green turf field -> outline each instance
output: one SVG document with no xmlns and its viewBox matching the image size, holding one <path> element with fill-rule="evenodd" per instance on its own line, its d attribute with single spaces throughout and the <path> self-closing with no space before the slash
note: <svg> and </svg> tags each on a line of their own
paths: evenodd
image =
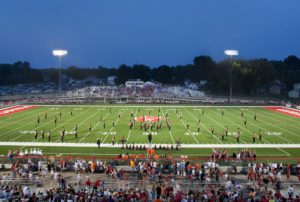
<svg viewBox="0 0 300 202">
<path fill-rule="evenodd" d="M 141 129 L 139 119 L 150 114 L 150 118 L 161 117 L 162 128 L 157 130 L 155 125 L 152 130 L 153 138 L 153 144 L 174 144 L 180 138 L 181 144 L 231 144 L 236 143 L 236 132 L 239 127 L 241 132 L 240 144 L 252 144 L 252 134 L 254 131 L 257 135 L 255 145 L 263 144 L 300 144 L 300 119 L 270 111 L 260 107 L 212 107 L 190 106 L 160 106 L 156 105 L 152 106 L 141 105 L 141 106 L 126 105 L 120 106 L 116 105 L 96 106 L 83 105 L 71 106 L 52 106 L 40 106 L 36 108 L 16 113 L 11 115 L 0 117 L 0 142 L 48 142 L 47 136 L 47 132 L 51 130 L 51 143 L 57 143 L 61 142 L 60 133 L 63 128 L 67 131 L 64 142 L 75 143 L 96 143 L 96 139 L 100 138 L 103 143 L 110 143 L 114 135 L 118 144 L 123 136 L 129 144 L 149 143 L 147 137 L 149 130 Z M 268 153 L 261 149 L 257 149 L 258 154 L 260 153 L 266 156 L 289 156 L 298 157 L 298 149 L 277 148 L 275 145 L 273 149 L 268 149 Z M 181 151 L 185 154 L 190 153 L 194 155 L 202 155 L 209 154 L 210 149 L 201 149 L 200 148 Z M 68 153 L 85 154 L 91 153 L 95 155 L 96 150 L 90 152 L 91 148 L 78 148 L 76 152 L 74 148 Z M 57 153 L 64 153 L 67 148 L 57 147 L 48 147 L 47 152 L 52 154 Z M 228 135 L 222 142 L 221 133 L 227 126 L 229 130 Z M 131 113 L 136 120 L 131 131 L 129 128 Z M 108 153 L 115 154 L 121 153 L 115 148 L 107 148 Z M 78 136 L 76 140 L 72 132 L 77 124 L 78 128 Z M 170 120 L 171 130 L 168 129 L 165 118 L 167 114 Z M 264 133 L 262 141 L 259 141 L 258 134 L 259 128 Z M 42 139 L 41 132 L 44 128 L 46 132 L 45 139 Z M 38 137 L 35 141 L 34 130 L 38 131 Z M 57 118 L 57 124 L 53 123 L 56 116 Z M 245 120 L 247 120 L 247 126 L 243 125 Z M 211 133 L 211 128 L 214 128 L 214 134 Z M 257 120 L 253 120 L 255 112 Z M 40 123 L 36 123 L 39 115 Z M 92 128 L 90 133 L 89 128 L 90 123 Z M 5 150 L 7 147 L 2 147 L 1 151 Z M 47 113 L 47 119 L 45 119 L 45 113 Z M 188 123 L 189 129 L 186 128 Z"/>
</svg>

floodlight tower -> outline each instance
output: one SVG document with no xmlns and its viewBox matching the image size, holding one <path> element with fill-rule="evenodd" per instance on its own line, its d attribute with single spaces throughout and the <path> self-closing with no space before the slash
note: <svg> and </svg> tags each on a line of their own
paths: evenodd
<svg viewBox="0 0 300 202">
<path fill-rule="evenodd" d="M 53 55 L 58 57 L 59 61 L 59 93 L 61 93 L 61 70 L 62 66 L 61 65 L 62 61 L 62 57 L 68 54 L 68 51 L 67 50 L 57 49 L 58 50 L 53 50 L 52 53 Z"/>
<path fill-rule="evenodd" d="M 239 51 L 237 50 L 226 50 L 224 51 L 225 55 L 230 56 L 231 65 L 230 72 L 230 90 L 229 95 L 230 93 L 229 102 L 231 102 L 232 98 L 232 78 L 233 62 L 233 56 L 237 56 L 239 55 Z"/>
</svg>

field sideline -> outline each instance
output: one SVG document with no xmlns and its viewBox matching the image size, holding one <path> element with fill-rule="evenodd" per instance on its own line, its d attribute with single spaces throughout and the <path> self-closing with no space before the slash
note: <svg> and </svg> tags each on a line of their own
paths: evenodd
<svg viewBox="0 0 300 202">
<path fill-rule="evenodd" d="M 175 144 L 179 137 L 183 147 L 196 149 L 197 147 L 208 148 L 227 148 L 231 147 L 236 148 L 247 148 L 252 149 L 262 147 L 268 148 L 270 152 L 279 156 L 291 156 L 298 157 L 297 147 L 300 148 L 300 119 L 294 116 L 282 114 L 279 110 L 278 112 L 269 110 L 264 107 L 252 106 L 202 106 L 164 105 L 160 106 L 156 105 L 107 105 L 103 106 L 99 105 L 34 105 L 38 107 L 27 109 L 14 113 L 0 116 L 0 146 L 7 149 L 4 145 L 16 146 L 22 148 L 25 146 L 40 147 L 52 145 L 47 149 L 50 154 L 52 150 L 59 154 L 62 146 L 66 146 L 70 143 L 72 147 L 81 144 L 91 145 L 85 147 L 96 147 L 96 139 L 100 138 L 104 146 L 110 147 L 113 135 L 118 145 L 122 137 L 127 140 L 127 144 L 148 144 L 148 129 L 140 128 L 140 121 L 146 117 L 148 124 L 155 119 L 162 123 L 161 129 L 156 129 L 157 123 L 154 124 L 152 132 L 153 137 L 152 144 Z M 221 133 L 228 126 L 228 134 L 222 142 Z M 61 141 L 60 132 L 64 127 L 66 133 L 63 144 Z M 241 135 L 239 144 L 236 141 L 236 133 L 239 127 Z M 133 116 L 135 120 L 131 131 L 128 127 Z M 263 136 L 262 141 L 259 141 L 258 134 L 259 129 L 263 132 Z M 77 123 L 78 135 L 77 140 L 74 136 L 74 129 Z M 166 123 L 166 116 L 169 117 L 171 129 L 169 130 Z M 47 134 L 50 129 L 51 133 L 51 142 L 48 144 Z M 81 147 L 79 153 L 86 153 L 87 148 Z M 42 140 L 41 131 L 45 129 L 45 138 Z M 38 130 L 38 136 L 35 141 L 34 130 Z M 253 132 L 256 133 L 256 140 L 253 145 Z M 36 123 L 39 116 L 40 118 L 40 124 Z M 56 116 L 57 118 L 57 124 L 53 123 Z M 210 131 L 214 127 L 214 134 Z M 91 123 L 91 131 L 88 130 Z M 256 113 L 256 120 L 253 119 Z M 297 116 L 297 111 L 293 113 Z M 13 112 L 13 108 L 9 113 Z M 294 152 L 290 147 L 294 148 Z M 20 142 L 23 143 L 20 147 Z"/>
</svg>

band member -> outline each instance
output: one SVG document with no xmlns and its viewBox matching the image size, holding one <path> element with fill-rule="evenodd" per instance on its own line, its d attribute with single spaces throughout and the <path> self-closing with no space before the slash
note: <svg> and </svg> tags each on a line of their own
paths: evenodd
<svg viewBox="0 0 300 202">
<path fill-rule="evenodd" d="M 213 136 L 214 132 L 214 127 L 212 127 L 211 129 L 211 133 Z"/>
<path fill-rule="evenodd" d="M 77 131 L 78 129 L 78 125 L 76 123 L 74 130 Z"/>
<path fill-rule="evenodd" d="M 59 114 L 59 115 L 61 119 L 62 114 L 61 110 Z"/>
<path fill-rule="evenodd" d="M 256 135 L 253 131 L 252 137 L 253 143 L 255 143 L 256 137 Z"/>
<path fill-rule="evenodd" d="M 222 112 L 222 116 L 224 116 L 224 109 L 222 109 L 221 114 Z"/>
<path fill-rule="evenodd" d="M 112 139 L 112 145 L 116 144 L 115 143 L 115 136 L 113 136 Z"/>
<path fill-rule="evenodd" d="M 203 108 L 202 113 L 203 116 L 205 112 L 205 111 Z"/>
<path fill-rule="evenodd" d="M 115 121 L 113 119 L 112 126 L 113 128 L 115 125 Z"/>
<path fill-rule="evenodd" d="M 40 117 L 38 115 L 37 120 L 37 124 L 41 123 L 40 122 Z"/>
<path fill-rule="evenodd" d="M 34 135 L 35 141 L 36 141 L 38 137 L 38 131 L 36 130 L 34 131 Z"/>
<path fill-rule="evenodd" d="M 133 121 L 130 121 L 130 125 L 128 126 L 130 126 L 130 130 L 132 130 L 133 125 Z"/>
<path fill-rule="evenodd" d="M 96 142 L 98 147 L 99 149 L 100 147 L 101 141 L 98 137 Z"/>
<path fill-rule="evenodd" d="M 228 132 L 229 130 L 227 125 L 225 128 L 225 135 L 228 136 Z"/>
<path fill-rule="evenodd" d="M 54 120 L 55 126 L 57 123 L 57 118 L 56 115 Z"/>
<path fill-rule="evenodd" d="M 105 129 L 106 125 L 104 121 L 103 125 L 103 129 Z"/>
<path fill-rule="evenodd" d="M 221 133 L 221 137 L 223 143 L 225 135 L 224 131 L 223 130 Z"/>
<path fill-rule="evenodd" d="M 48 139 L 48 142 L 52 141 L 51 140 L 51 131 L 49 130 L 47 135 Z"/>
<path fill-rule="evenodd" d="M 62 129 L 61 134 L 61 142 L 64 142 L 64 133 Z"/>
<path fill-rule="evenodd" d="M 42 137 L 43 141 L 44 140 L 45 132 L 44 128 L 41 133 Z"/>
<path fill-rule="evenodd" d="M 92 126 L 90 122 L 89 127 L 89 132 L 91 132 Z"/>
<path fill-rule="evenodd" d="M 45 114 L 44 119 L 47 120 L 47 117 L 48 115 L 46 111 Z"/>
<path fill-rule="evenodd" d="M 77 139 L 78 135 L 78 131 L 76 129 L 74 132 L 75 139 Z"/>
<path fill-rule="evenodd" d="M 241 133 L 240 135 L 240 129 L 238 128 L 236 137 L 237 139 L 237 143 L 241 142 L 240 141 L 240 137 Z"/>
<path fill-rule="evenodd" d="M 200 127 L 199 125 L 197 129 L 198 133 L 200 133 Z"/>
<path fill-rule="evenodd" d="M 263 132 L 259 129 L 259 140 L 262 141 Z"/>
<path fill-rule="evenodd" d="M 189 124 L 187 122 L 186 127 L 186 129 L 189 130 Z"/>
<path fill-rule="evenodd" d="M 149 132 L 148 137 L 148 141 L 151 145 L 152 141 L 152 134 L 153 133 Z"/>
<path fill-rule="evenodd" d="M 125 138 L 124 135 L 121 139 L 121 143 L 123 147 L 125 143 Z"/>
<path fill-rule="evenodd" d="M 247 124 L 247 119 L 245 119 L 244 121 L 244 125 L 246 128 Z"/>
<path fill-rule="evenodd" d="M 256 121 L 257 120 L 256 111 L 254 114 L 254 120 Z"/>
<path fill-rule="evenodd" d="M 71 116 L 73 116 L 73 111 L 71 109 L 71 113 L 70 111 Z"/>
<path fill-rule="evenodd" d="M 118 117 L 120 118 L 121 117 L 121 113 L 120 111 Z"/>
</svg>

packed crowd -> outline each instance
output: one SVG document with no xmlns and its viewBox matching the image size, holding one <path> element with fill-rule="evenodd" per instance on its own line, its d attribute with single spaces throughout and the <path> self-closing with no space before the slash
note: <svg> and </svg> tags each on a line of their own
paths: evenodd
<svg viewBox="0 0 300 202">
<path fill-rule="evenodd" d="M 203 92 L 198 91 L 189 89 L 179 86 L 174 87 L 164 86 L 158 85 L 160 86 L 155 86 L 133 87 L 128 87 L 121 85 L 119 86 L 95 86 L 87 87 L 80 89 L 69 91 L 66 94 L 66 96 L 71 97 L 76 97 L 80 96 L 89 97 L 104 97 L 108 98 L 121 97 L 148 97 L 177 98 L 175 97 L 184 98 L 203 98 L 204 96 Z"/>
<path fill-rule="evenodd" d="M 293 166 L 289 164 L 277 163 L 257 163 L 251 160 L 245 168 L 247 171 L 243 181 L 234 177 L 234 173 L 224 169 L 213 159 L 202 162 L 189 160 L 188 156 L 183 156 L 179 159 L 173 159 L 172 156 L 164 156 L 168 158 L 155 158 L 149 159 L 144 156 L 125 154 L 106 161 L 93 159 L 87 160 L 78 158 L 74 160 L 65 158 L 59 158 L 59 160 L 53 158 L 43 159 L 37 156 L 30 158 L 12 159 L 11 173 L 1 175 L 1 182 L 0 199 L 12 200 L 17 199 L 21 201 L 133 201 L 240 201 L 300 201 L 295 188 L 291 185 L 282 186 L 285 182 L 289 182 L 294 169 L 299 174 L 300 168 L 300 164 Z M 43 192 L 34 193 L 34 189 L 29 186 L 20 186 L 8 184 L 9 180 L 20 179 L 37 182 L 42 179 L 50 179 L 54 181 L 56 186 Z M 76 182 L 71 183 L 63 174 L 72 172 Z M 117 186 L 118 182 L 137 183 L 130 187 L 121 187 Z M 183 186 L 182 182 L 194 184 L 188 188 Z M 108 182 L 114 182 L 116 185 L 109 187 Z M 239 153 L 247 153 L 247 151 L 243 150 Z"/>
<path fill-rule="evenodd" d="M 234 152 L 231 157 L 230 155 L 229 155 L 226 149 L 221 150 L 215 149 L 211 152 L 211 159 L 214 160 L 225 160 L 229 158 L 231 159 L 240 160 L 253 160 L 255 161 L 257 156 L 255 150 L 242 149 L 242 150 L 238 152 Z"/>
</svg>

